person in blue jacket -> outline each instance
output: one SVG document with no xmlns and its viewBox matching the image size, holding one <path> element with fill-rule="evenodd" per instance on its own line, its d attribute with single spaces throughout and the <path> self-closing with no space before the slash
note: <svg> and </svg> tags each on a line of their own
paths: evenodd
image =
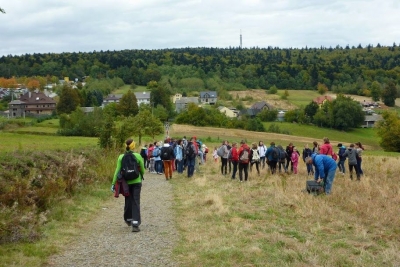
<svg viewBox="0 0 400 267">
<path fill-rule="evenodd" d="M 330 194 L 331 192 L 333 182 L 335 177 L 337 165 L 335 161 L 331 157 L 321 154 L 312 154 L 312 156 L 306 158 L 306 163 L 314 165 L 315 169 L 314 175 L 314 179 L 318 182 L 324 181 L 324 189 L 326 194 Z"/>
</svg>

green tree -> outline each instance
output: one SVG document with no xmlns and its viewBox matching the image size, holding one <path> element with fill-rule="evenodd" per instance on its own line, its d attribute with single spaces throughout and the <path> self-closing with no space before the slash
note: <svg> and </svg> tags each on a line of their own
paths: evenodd
<svg viewBox="0 0 400 267">
<path fill-rule="evenodd" d="M 278 111 L 276 110 L 271 110 L 265 109 L 258 113 L 257 116 L 261 121 L 265 122 L 269 122 L 276 121 L 278 113 Z"/>
<path fill-rule="evenodd" d="M 385 151 L 400 152 L 400 121 L 397 114 L 398 113 L 386 111 L 382 113 L 383 120 L 377 123 L 377 133 L 380 138 L 380 145 Z"/>
<path fill-rule="evenodd" d="M 69 86 L 68 85 L 64 85 L 62 89 L 60 94 L 59 101 L 57 104 L 56 108 L 57 114 L 61 114 L 65 113 L 69 114 L 75 110 L 80 104 L 80 96 L 77 90 L 73 89 Z"/>
<path fill-rule="evenodd" d="M 324 84 L 322 83 L 318 83 L 317 88 L 318 93 L 322 95 L 326 93 L 328 91 L 328 87 Z"/>
<path fill-rule="evenodd" d="M 112 138 L 115 132 L 115 128 L 114 117 L 110 116 L 105 115 L 105 116 L 104 120 L 102 124 L 98 129 L 98 133 L 99 139 L 98 143 L 101 148 L 110 149 L 113 147 L 113 138 Z"/>
<path fill-rule="evenodd" d="M 372 100 L 376 102 L 377 101 L 379 101 L 382 92 L 380 83 L 378 81 L 374 81 L 371 86 L 371 94 Z"/>
<path fill-rule="evenodd" d="M 389 81 L 386 85 L 382 93 L 382 97 L 384 104 L 390 107 L 393 107 L 395 104 L 395 100 L 397 96 L 397 92 L 396 85 L 393 81 Z"/>
<path fill-rule="evenodd" d="M 137 99 L 135 95 L 132 90 L 130 90 L 125 94 L 124 94 L 117 105 L 117 109 L 119 113 L 120 114 L 126 117 L 133 116 L 134 116 L 139 113 L 139 108 L 137 103 Z"/>
<path fill-rule="evenodd" d="M 317 112 L 319 108 L 319 106 L 315 101 L 311 101 L 307 106 L 306 104 L 304 111 L 305 111 L 305 115 L 309 117 L 312 122 L 314 116 Z"/>
<path fill-rule="evenodd" d="M 168 112 L 168 116 L 172 115 L 173 111 L 173 107 L 171 99 L 171 93 L 164 87 L 159 85 L 155 88 L 152 88 L 151 94 L 150 97 L 150 102 L 153 107 L 157 107 L 159 105 L 163 106 L 167 111 Z"/>
<path fill-rule="evenodd" d="M 358 102 L 353 100 L 351 97 L 347 97 L 339 94 L 336 99 L 332 103 L 332 111 L 334 122 L 332 126 L 333 128 L 341 130 L 348 130 L 348 129 L 360 127 L 363 123 L 365 119 L 365 114 L 362 109 L 362 108 Z"/>
<path fill-rule="evenodd" d="M 269 94 L 276 94 L 278 92 L 278 88 L 274 85 L 270 87 L 268 91 Z"/>
<path fill-rule="evenodd" d="M 249 119 L 248 118 L 247 123 L 245 127 L 245 130 L 252 131 L 265 132 L 265 128 L 263 124 L 259 118 L 251 118 L 253 119 Z"/>
</svg>

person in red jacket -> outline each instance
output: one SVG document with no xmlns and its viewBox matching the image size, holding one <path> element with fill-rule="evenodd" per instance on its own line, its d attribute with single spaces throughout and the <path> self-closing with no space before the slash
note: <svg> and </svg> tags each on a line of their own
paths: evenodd
<svg viewBox="0 0 400 267">
<path fill-rule="evenodd" d="M 228 159 L 231 160 L 233 167 L 231 179 L 235 179 L 236 174 L 239 160 L 239 156 L 238 152 L 237 143 L 235 142 L 232 143 L 232 148 L 230 150 L 228 155 Z"/>
<path fill-rule="evenodd" d="M 328 156 L 332 157 L 333 151 L 332 145 L 330 143 L 329 139 L 326 137 L 323 138 L 324 144 L 320 146 L 320 149 L 319 154 L 327 155 Z"/>
<path fill-rule="evenodd" d="M 250 156 L 251 151 L 249 146 L 248 146 L 244 140 L 243 140 L 239 143 L 241 144 L 239 149 L 238 152 L 239 161 L 238 166 L 240 183 L 241 182 L 243 181 L 243 171 L 244 173 L 244 178 L 246 182 L 248 179 L 248 171 Z"/>
</svg>

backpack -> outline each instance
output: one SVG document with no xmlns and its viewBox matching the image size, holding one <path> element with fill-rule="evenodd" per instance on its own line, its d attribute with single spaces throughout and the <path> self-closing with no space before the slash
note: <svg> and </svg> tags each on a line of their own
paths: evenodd
<svg viewBox="0 0 400 267">
<path fill-rule="evenodd" d="M 142 148 L 140 152 L 140 156 L 141 155 L 143 159 L 147 158 L 147 156 L 146 149 L 144 148 Z"/>
<path fill-rule="evenodd" d="M 240 162 L 245 163 L 247 163 L 249 160 L 249 149 L 246 148 L 240 153 L 239 158 Z"/>
<path fill-rule="evenodd" d="M 161 149 L 161 159 L 164 160 L 169 160 L 169 158 L 168 147 L 164 147 L 162 148 Z"/>
<path fill-rule="evenodd" d="M 345 154 L 346 149 L 342 147 L 341 147 L 338 152 L 338 155 L 341 160 L 344 160 L 346 158 L 344 157 L 343 156 L 344 152 Z"/>
<path fill-rule="evenodd" d="M 193 144 L 189 144 L 186 146 L 185 153 L 186 157 L 192 158 L 195 157 L 195 149 Z"/>
<path fill-rule="evenodd" d="M 257 149 L 252 149 L 252 161 L 253 161 L 255 162 L 260 160 L 260 157 Z"/>
<path fill-rule="evenodd" d="M 228 152 L 228 160 L 232 160 L 232 147 Z"/>
<path fill-rule="evenodd" d="M 132 152 L 126 152 L 123 157 L 122 159 L 121 166 L 121 172 L 122 178 L 126 180 L 127 181 L 133 180 L 139 177 L 139 169 L 138 162 L 135 156 Z"/>
<path fill-rule="evenodd" d="M 273 147 L 272 150 L 272 158 L 277 161 L 280 159 L 280 153 L 278 148 L 277 147 Z"/>
<path fill-rule="evenodd" d="M 281 161 L 286 159 L 287 156 L 286 151 L 284 151 L 283 149 L 279 151 L 280 158 L 279 156 L 279 158 Z"/>
<path fill-rule="evenodd" d="M 160 156 L 160 148 L 156 147 L 153 151 L 152 155 L 154 156 L 152 157 L 156 157 Z"/>
<path fill-rule="evenodd" d="M 217 151 L 217 155 L 220 157 L 223 157 L 225 153 L 225 149 L 223 144 L 222 146 L 219 147 Z"/>
</svg>

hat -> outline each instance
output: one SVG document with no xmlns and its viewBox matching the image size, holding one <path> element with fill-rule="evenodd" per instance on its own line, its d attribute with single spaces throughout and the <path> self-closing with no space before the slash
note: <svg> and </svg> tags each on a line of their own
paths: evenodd
<svg viewBox="0 0 400 267">
<path fill-rule="evenodd" d="M 342 143 L 340 143 L 336 146 L 338 147 L 342 147 Z"/>
</svg>

